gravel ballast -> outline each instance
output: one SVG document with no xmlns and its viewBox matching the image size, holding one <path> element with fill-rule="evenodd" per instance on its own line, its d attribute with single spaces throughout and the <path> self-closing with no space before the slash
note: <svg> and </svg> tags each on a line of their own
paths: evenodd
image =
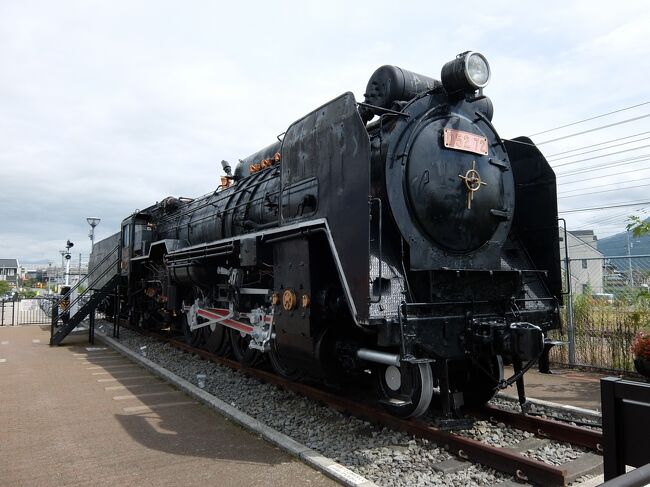
<svg viewBox="0 0 650 487">
<path fill-rule="evenodd" d="M 466 468 L 446 474 L 433 470 L 432 466 L 450 459 L 451 455 L 434 443 L 348 416 L 312 400 L 244 375 L 227 367 L 204 360 L 152 338 L 140 335 L 128 329 L 122 329 L 119 342 L 123 345 L 191 383 L 197 384 L 197 374 L 205 374 L 205 391 L 300 443 L 337 462 L 381 486 L 490 486 L 512 478 L 481 465 L 468 463 Z M 459 433 L 465 436 L 498 447 L 511 446 L 531 436 L 530 433 L 511 428 L 501 423 L 496 424 L 477 420 L 473 428 Z M 569 445 L 553 443 L 544 447 L 524 454 L 551 464 L 558 465 L 582 455 L 582 450 Z"/>
</svg>

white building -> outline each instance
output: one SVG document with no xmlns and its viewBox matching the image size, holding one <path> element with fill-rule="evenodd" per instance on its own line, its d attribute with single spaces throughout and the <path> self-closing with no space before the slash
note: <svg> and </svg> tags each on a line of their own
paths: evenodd
<svg viewBox="0 0 650 487">
<path fill-rule="evenodd" d="M 565 246 L 567 243 L 568 254 L 570 262 L 570 270 L 572 294 L 585 294 L 589 289 L 592 294 L 603 293 L 603 279 L 604 255 L 597 250 L 597 238 L 592 230 L 567 231 L 567 242 L 564 241 L 564 231 L 560 228 L 560 255 L 563 262 L 565 258 Z M 565 270 L 565 264 L 561 267 Z"/>
<path fill-rule="evenodd" d="M 13 286 L 17 285 L 17 281 L 20 276 L 20 265 L 16 259 L 0 259 L 0 279 L 9 282 Z"/>
</svg>

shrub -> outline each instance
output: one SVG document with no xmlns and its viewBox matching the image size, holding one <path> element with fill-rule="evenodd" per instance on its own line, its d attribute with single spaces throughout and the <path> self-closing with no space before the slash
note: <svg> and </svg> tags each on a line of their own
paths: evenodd
<svg viewBox="0 0 650 487">
<path fill-rule="evenodd" d="M 630 349 L 633 355 L 637 358 L 650 359 L 650 332 L 639 331 L 635 336 L 632 342 Z"/>
</svg>

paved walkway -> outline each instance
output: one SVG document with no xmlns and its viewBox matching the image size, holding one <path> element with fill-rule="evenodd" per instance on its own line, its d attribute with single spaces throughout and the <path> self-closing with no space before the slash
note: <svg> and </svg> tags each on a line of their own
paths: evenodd
<svg viewBox="0 0 650 487">
<path fill-rule="evenodd" d="M 552 374 L 542 374 L 533 369 L 525 374 L 526 393 L 528 397 L 558 403 L 595 410 L 601 411 L 600 388 L 600 378 L 610 376 L 589 372 L 585 372 L 569 369 L 554 368 Z M 518 395 L 514 384 L 503 392 L 513 396 Z M 506 376 L 512 375 L 512 368 L 506 367 Z"/>
<path fill-rule="evenodd" d="M 50 348 L 48 326 L 0 327 L 0 486 L 85 486 L 89 485 L 170 486 L 212 485 L 217 486 L 333 486 L 338 484 L 186 396 L 111 350 L 100 346 L 89 347 L 86 335 L 68 337 L 65 346 Z"/>
<path fill-rule="evenodd" d="M 533 398 L 595 410 L 601 411 L 600 386 L 600 378 L 610 376 L 589 372 L 585 372 L 569 369 L 561 369 L 555 368 L 552 374 L 542 374 L 536 371 L 529 371 L 525 377 L 527 395 Z M 517 396 L 516 387 L 507 388 L 506 393 Z"/>
</svg>

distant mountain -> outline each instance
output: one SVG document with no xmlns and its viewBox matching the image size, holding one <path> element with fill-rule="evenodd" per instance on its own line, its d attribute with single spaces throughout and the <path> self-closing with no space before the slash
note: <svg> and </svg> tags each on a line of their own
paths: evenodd
<svg viewBox="0 0 650 487">
<path fill-rule="evenodd" d="M 628 255 L 628 232 L 621 232 L 619 233 L 602 239 L 597 241 L 597 248 L 605 257 L 624 256 Z M 631 256 L 640 255 L 650 255 L 650 236 L 645 236 L 638 238 L 633 237 L 631 233 L 629 236 L 629 253 Z M 650 258 L 646 257 L 633 259 L 633 265 L 638 268 L 650 269 Z M 614 259 L 610 262 L 617 267 L 624 268 L 628 265 L 627 259 Z"/>
</svg>

